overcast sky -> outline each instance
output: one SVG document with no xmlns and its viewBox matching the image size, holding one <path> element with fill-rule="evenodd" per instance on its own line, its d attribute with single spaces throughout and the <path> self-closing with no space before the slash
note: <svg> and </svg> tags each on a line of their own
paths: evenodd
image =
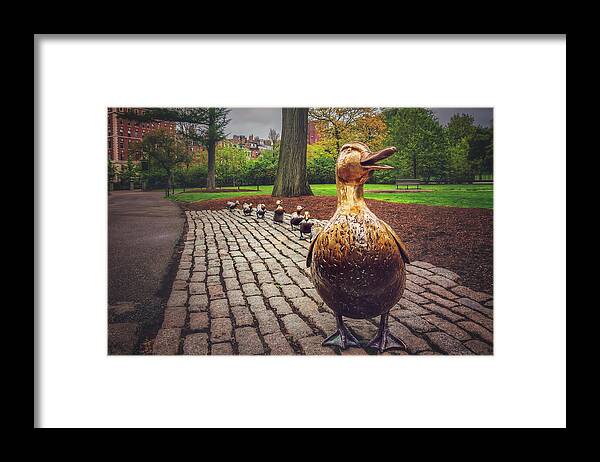
<svg viewBox="0 0 600 462">
<path fill-rule="evenodd" d="M 244 135 L 248 136 L 252 134 L 261 138 L 267 139 L 270 128 L 275 128 L 281 135 L 281 108 L 233 108 L 230 113 L 231 121 L 226 130 L 231 135 Z M 453 114 L 458 113 L 466 113 L 474 116 L 475 124 L 486 126 L 491 126 L 493 115 L 493 108 L 431 108 L 437 115 L 442 124 L 447 124 Z"/>
</svg>

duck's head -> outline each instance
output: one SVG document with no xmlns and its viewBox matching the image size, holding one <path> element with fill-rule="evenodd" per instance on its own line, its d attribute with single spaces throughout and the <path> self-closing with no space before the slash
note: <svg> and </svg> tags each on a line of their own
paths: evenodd
<svg viewBox="0 0 600 462">
<path fill-rule="evenodd" d="M 305 211 L 304 213 L 304 217 L 305 221 L 308 221 L 310 217 L 310 215 L 308 211 Z"/>
<path fill-rule="evenodd" d="M 237 199 L 235 202 L 236 205 L 239 205 L 240 203 Z"/>
<path fill-rule="evenodd" d="M 282 203 L 282 201 L 281 200 L 277 200 L 276 202 L 276 206 L 280 206 Z"/>
<path fill-rule="evenodd" d="M 389 147 L 375 153 L 371 152 L 367 145 L 361 142 L 353 142 L 343 145 L 340 151 L 336 166 L 336 174 L 338 179 L 347 184 L 364 184 L 369 178 L 370 173 L 375 170 L 385 170 L 392 169 L 395 167 L 376 163 L 387 158 L 398 150 L 394 147 Z"/>
<path fill-rule="evenodd" d="M 296 207 L 296 211 L 299 213 L 303 210 L 303 206 L 299 205 Z"/>
</svg>

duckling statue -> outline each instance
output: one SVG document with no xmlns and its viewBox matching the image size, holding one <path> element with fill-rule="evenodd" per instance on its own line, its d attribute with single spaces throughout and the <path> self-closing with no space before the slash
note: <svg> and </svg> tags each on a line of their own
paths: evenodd
<svg viewBox="0 0 600 462">
<path fill-rule="evenodd" d="M 250 216 L 252 212 L 252 203 L 245 203 L 245 201 L 242 207 L 243 207 L 243 214 L 246 216 Z"/>
<path fill-rule="evenodd" d="M 304 216 L 298 225 L 300 234 L 300 239 L 303 239 L 303 234 L 307 234 L 311 235 L 314 223 L 309 221 L 310 217 L 309 211 L 305 211 Z"/>
<path fill-rule="evenodd" d="M 302 212 L 303 208 L 300 204 L 296 207 L 296 211 L 293 212 L 291 216 L 290 221 L 291 230 L 294 230 L 294 226 L 298 226 L 303 219 Z"/>
<path fill-rule="evenodd" d="M 360 346 L 359 342 L 344 324 L 343 316 L 361 320 L 381 315 L 378 333 L 367 345 L 381 352 L 394 348 L 406 348 L 405 344 L 390 333 L 388 326 L 389 311 L 402 297 L 406 282 L 405 263 L 409 263 L 409 257 L 405 246 L 391 227 L 369 210 L 364 199 L 364 185 L 373 171 L 394 168 L 386 165 L 377 165 L 378 161 L 385 159 L 397 151 L 395 147 L 389 147 L 373 154 L 364 143 L 356 142 L 343 145 L 336 164 L 337 210 L 330 220 L 311 242 L 306 262 L 310 270 L 316 290 L 328 306 L 334 311 L 338 330 L 324 341 L 323 345 L 335 346 L 345 349 L 350 346 Z"/>
<path fill-rule="evenodd" d="M 266 211 L 266 205 L 263 203 L 261 203 L 257 205 L 256 210 L 256 214 L 257 218 L 264 218 Z"/>
<path fill-rule="evenodd" d="M 283 223 L 284 219 L 284 209 L 282 205 L 282 201 L 277 199 L 276 203 L 276 207 L 274 211 L 273 221 Z"/>
<path fill-rule="evenodd" d="M 231 211 L 232 211 L 237 207 L 235 206 L 239 205 L 239 201 L 236 200 L 235 202 L 231 201 L 228 201 L 226 207 Z"/>
</svg>

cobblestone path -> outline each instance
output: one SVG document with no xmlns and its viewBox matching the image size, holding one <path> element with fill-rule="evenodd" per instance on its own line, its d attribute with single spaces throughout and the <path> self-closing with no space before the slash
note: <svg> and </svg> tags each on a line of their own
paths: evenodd
<svg viewBox="0 0 600 462">
<path fill-rule="evenodd" d="M 188 230 L 178 271 L 164 315 L 164 322 L 153 343 L 153 353 L 163 355 L 183 354 L 194 355 L 289 355 L 374 354 L 369 350 L 352 348 L 342 351 L 320 345 L 326 337 L 336 329 L 334 314 L 321 300 L 313 286 L 305 260 L 309 243 L 308 238 L 300 241 L 298 231 L 291 232 L 287 213 L 284 224 L 272 222 L 272 211 L 263 219 L 245 216 L 238 210 L 224 211 L 186 211 Z M 402 299 L 391 311 L 390 331 L 407 344 L 407 350 L 388 351 L 384 354 L 452 355 L 493 354 L 493 301 L 490 295 L 472 290 L 460 284 L 460 275 L 418 260 L 407 266 L 407 286 Z M 345 322 L 360 340 L 367 342 L 375 335 L 379 319 L 355 320 L 345 318 Z"/>
</svg>

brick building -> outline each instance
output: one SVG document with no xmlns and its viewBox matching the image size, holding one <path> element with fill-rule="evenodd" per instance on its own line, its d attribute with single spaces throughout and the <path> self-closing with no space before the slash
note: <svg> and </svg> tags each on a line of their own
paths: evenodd
<svg viewBox="0 0 600 462">
<path fill-rule="evenodd" d="M 308 124 L 307 143 L 310 144 L 308 145 L 317 143 L 320 139 L 320 136 L 317 129 L 315 121 L 309 121 Z"/>
<path fill-rule="evenodd" d="M 123 114 L 126 111 L 132 111 L 138 114 L 142 114 L 145 109 L 139 108 L 111 108 L 109 107 L 107 111 L 108 133 L 108 141 L 107 148 L 108 158 L 113 161 L 117 169 L 120 169 L 127 161 L 129 157 L 129 144 L 135 141 L 140 141 L 145 134 L 160 127 L 168 130 L 175 134 L 176 130 L 176 123 L 165 121 L 141 121 L 128 118 Z M 137 161 L 140 159 L 131 159 Z"/>
</svg>

